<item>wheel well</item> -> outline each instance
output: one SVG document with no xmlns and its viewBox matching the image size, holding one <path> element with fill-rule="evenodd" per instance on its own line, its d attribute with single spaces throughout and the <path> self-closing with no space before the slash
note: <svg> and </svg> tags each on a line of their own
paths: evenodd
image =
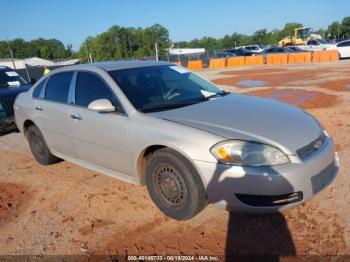
<svg viewBox="0 0 350 262">
<path fill-rule="evenodd" d="M 147 163 L 148 158 L 156 151 L 163 148 L 166 148 L 166 146 L 160 145 L 152 145 L 143 150 L 138 158 L 137 163 L 137 174 L 140 182 L 143 186 L 145 183 L 145 175 Z"/>
<path fill-rule="evenodd" d="M 23 125 L 23 132 L 26 137 L 26 133 L 29 127 L 36 124 L 33 124 L 35 123 L 30 120 L 26 120 Z"/>
</svg>

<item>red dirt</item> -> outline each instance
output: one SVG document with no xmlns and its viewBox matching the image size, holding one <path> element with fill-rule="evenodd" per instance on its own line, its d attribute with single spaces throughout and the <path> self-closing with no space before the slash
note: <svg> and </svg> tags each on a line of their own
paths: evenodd
<svg viewBox="0 0 350 262">
<path fill-rule="evenodd" d="M 269 89 L 263 89 L 245 93 L 246 94 L 252 95 L 274 99 L 283 102 L 301 107 L 305 109 L 318 108 L 323 108 L 330 107 L 334 106 L 337 102 L 337 96 L 325 94 L 321 92 L 313 91 L 306 91 L 298 89 L 281 89 L 271 88 Z"/>
<path fill-rule="evenodd" d="M 303 80 L 317 80 L 322 73 L 335 73 L 338 71 L 325 69 L 309 70 L 290 70 L 279 68 L 277 69 L 261 69 L 251 70 L 251 72 L 243 70 L 241 71 L 234 71 L 220 72 L 220 74 L 229 75 L 234 75 L 230 77 L 220 78 L 212 80 L 212 82 L 219 85 L 223 85 L 244 88 L 250 88 L 240 84 L 240 82 L 244 80 L 254 80 L 265 81 L 267 86 L 275 87 L 282 86 L 287 86 L 296 81 Z M 320 80 L 321 83 L 324 80 Z"/>
<path fill-rule="evenodd" d="M 339 80 L 328 81 L 320 83 L 320 87 L 332 90 L 341 91 L 350 91 L 350 78 L 347 79 Z"/>
<path fill-rule="evenodd" d="M 25 202 L 28 197 L 28 195 L 26 191 L 22 186 L 11 183 L 0 183 L 0 225 L 3 223 L 8 222 L 14 217 L 12 216 L 16 216 L 16 213 L 22 204 L 24 202 Z"/>
</svg>

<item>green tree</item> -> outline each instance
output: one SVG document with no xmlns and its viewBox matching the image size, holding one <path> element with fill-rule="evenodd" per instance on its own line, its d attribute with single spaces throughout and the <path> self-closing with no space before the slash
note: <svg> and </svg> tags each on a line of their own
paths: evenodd
<svg viewBox="0 0 350 262">
<path fill-rule="evenodd" d="M 333 23 L 329 25 L 326 31 L 326 36 L 332 39 L 334 39 L 339 38 L 341 31 L 340 32 L 341 26 L 342 25 L 338 22 L 333 22 Z"/>
<path fill-rule="evenodd" d="M 341 25 L 341 29 L 340 27 L 341 33 L 341 37 L 346 38 L 350 38 L 350 15 L 349 17 L 346 17 L 342 20 Z"/>
<path fill-rule="evenodd" d="M 155 43 L 157 43 L 159 50 L 159 55 L 163 55 L 166 53 L 166 49 L 169 48 L 171 43 L 169 37 L 169 33 L 167 29 L 159 24 L 156 24 L 143 29 L 142 28 L 122 27 L 116 25 L 111 27 L 106 31 L 94 37 L 88 37 L 81 46 L 79 51 L 79 55 L 82 59 L 82 61 L 88 61 L 88 54 L 91 53 L 94 61 L 127 59 L 155 56 Z"/>
</svg>

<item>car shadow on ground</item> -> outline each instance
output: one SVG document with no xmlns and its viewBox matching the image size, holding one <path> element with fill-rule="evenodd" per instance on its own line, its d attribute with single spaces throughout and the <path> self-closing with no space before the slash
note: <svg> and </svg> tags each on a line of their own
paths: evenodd
<svg viewBox="0 0 350 262">
<path fill-rule="evenodd" d="M 225 252 L 226 261 L 232 261 L 236 260 L 235 258 L 242 256 L 251 256 L 255 257 L 265 256 L 269 258 L 269 261 L 279 261 L 279 256 L 291 256 L 296 254 L 295 247 L 290 232 L 283 214 L 279 213 L 265 214 L 258 215 L 254 214 L 245 214 L 233 213 L 231 212 L 229 216 Z"/>
<path fill-rule="evenodd" d="M 12 129 L 1 130 L 0 128 L 0 137 L 3 136 L 13 133 L 17 133 L 20 131 L 16 128 L 10 128 Z"/>
<path fill-rule="evenodd" d="M 238 257 L 250 258 L 257 257 L 258 262 L 262 256 L 270 261 L 279 261 L 279 256 L 292 256 L 296 254 L 295 246 L 284 215 L 280 212 L 263 214 L 249 214 L 230 212 L 228 221 L 226 242 L 225 249 L 225 255 L 226 261 L 237 261 Z M 222 168 L 225 164 L 216 169 L 207 189 L 208 197 L 211 203 L 226 202 L 228 206 L 233 203 L 234 196 L 231 191 L 238 188 L 243 191 L 247 190 L 251 192 L 258 191 L 261 186 L 265 186 L 269 183 L 274 183 L 280 188 L 289 193 L 293 192 L 293 186 L 271 167 L 263 167 L 260 178 L 252 178 L 245 175 L 234 177 L 229 177 L 224 174 L 226 169 L 230 169 L 230 166 Z M 239 167 L 245 172 L 249 173 L 249 169 Z M 267 173 L 273 175 L 263 175 Z"/>
</svg>

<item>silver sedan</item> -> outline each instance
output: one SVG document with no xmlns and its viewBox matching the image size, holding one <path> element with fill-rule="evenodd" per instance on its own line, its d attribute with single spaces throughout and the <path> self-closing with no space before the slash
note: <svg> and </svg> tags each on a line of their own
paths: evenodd
<svg viewBox="0 0 350 262">
<path fill-rule="evenodd" d="M 58 69 L 45 76 L 27 92 L 19 95 L 15 103 L 16 125 L 27 138 L 33 155 L 39 163 L 46 165 L 56 163 L 63 159 L 107 175 L 136 184 L 146 185 L 150 196 L 159 209 L 174 219 L 189 219 L 201 211 L 209 202 L 225 210 L 244 212 L 272 212 L 303 203 L 330 184 L 336 176 L 339 167 L 332 140 L 315 118 L 298 108 L 274 101 L 252 96 L 227 93 L 194 73 L 170 63 L 146 61 L 108 62 L 73 66 Z"/>
</svg>

